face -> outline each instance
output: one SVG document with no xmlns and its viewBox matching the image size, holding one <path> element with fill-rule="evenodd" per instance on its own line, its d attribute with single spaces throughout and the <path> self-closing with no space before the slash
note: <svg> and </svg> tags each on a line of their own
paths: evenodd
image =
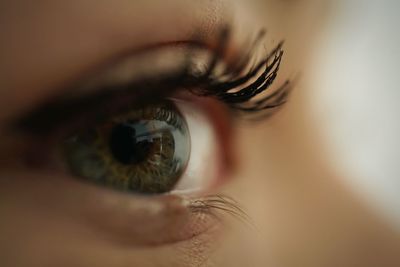
<svg viewBox="0 0 400 267">
<path fill-rule="evenodd" d="M 330 155 L 319 127 L 312 118 L 309 107 L 314 92 L 311 85 L 315 77 L 307 72 L 316 40 L 325 27 L 325 19 L 335 13 L 330 1 L 230 1 L 136 0 L 95 1 L 91 0 L 46 1 L 2 0 L 0 4 L 1 35 L 0 44 L 0 203 L 0 266 L 11 266 L 297 266 L 399 266 L 399 235 L 342 182 L 335 167 L 329 163 Z"/>
</svg>

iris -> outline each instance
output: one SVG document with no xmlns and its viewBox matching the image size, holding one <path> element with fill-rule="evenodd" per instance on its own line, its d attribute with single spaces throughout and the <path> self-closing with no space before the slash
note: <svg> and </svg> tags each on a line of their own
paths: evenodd
<svg viewBox="0 0 400 267">
<path fill-rule="evenodd" d="M 110 118 L 95 127 L 83 129 L 64 142 L 62 150 L 67 168 L 78 177 L 120 190 L 147 194 L 164 193 L 172 190 L 179 180 L 189 160 L 190 154 L 190 134 L 185 120 L 173 102 L 168 101 L 138 109 L 129 110 Z"/>
</svg>

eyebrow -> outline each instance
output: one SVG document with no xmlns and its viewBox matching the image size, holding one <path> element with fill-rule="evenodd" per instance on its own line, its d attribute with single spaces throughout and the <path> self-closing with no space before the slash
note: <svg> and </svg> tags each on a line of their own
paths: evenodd
<svg viewBox="0 0 400 267">
<path fill-rule="evenodd" d="M 174 0 L 166 2 L 161 0 L 112 2 L 112 7 L 99 1 L 94 4 L 89 0 L 72 0 L 70 1 L 53 3 L 46 1 L 35 1 L 35 4 L 28 4 L 27 7 L 10 4 L 7 11 L 16 14 L 27 14 L 19 25 L 10 23 L 13 29 L 3 29 L 14 33 L 1 46 L 1 50 L 4 54 L 0 66 L 6 79 L 2 79 L 1 102 L 17 103 L 0 112 L 0 121 L 8 120 L 30 109 L 39 102 L 46 98 L 55 96 L 62 88 L 83 76 L 91 69 L 110 60 L 119 55 L 157 43 L 164 42 L 184 41 L 193 36 L 193 31 L 198 31 L 199 35 L 213 34 L 228 18 L 223 1 L 192 1 Z M 58 11 L 63 8 L 63 12 Z"/>
</svg>

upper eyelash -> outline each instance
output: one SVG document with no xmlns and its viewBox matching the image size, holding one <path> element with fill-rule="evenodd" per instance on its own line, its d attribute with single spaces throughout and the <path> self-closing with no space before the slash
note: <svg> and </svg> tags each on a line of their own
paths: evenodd
<svg viewBox="0 0 400 267">
<path fill-rule="evenodd" d="M 262 59 L 253 66 L 242 76 L 237 79 L 238 74 L 243 73 L 252 58 L 253 51 L 265 34 L 263 30 L 259 32 L 249 51 L 240 59 L 236 69 L 228 70 L 222 75 L 216 75 L 215 71 L 218 64 L 223 61 L 230 35 L 229 27 L 224 27 L 221 31 L 217 46 L 205 72 L 201 75 L 192 73 L 193 62 L 189 53 L 187 60 L 181 71 L 146 80 L 133 82 L 126 84 L 102 88 L 97 94 L 71 99 L 54 99 L 31 112 L 17 121 L 17 128 L 33 133 L 42 134 L 50 133 L 61 128 L 74 128 L 82 118 L 86 118 L 82 124 L 87 125 L 88 121 L 95 123 L 97 118 L 103 118 L 112 113 L 127 107 L 140 104 L 159 101 L 174 93 L 180 88 L 188 88 L 197 95 L 214 97 L 225 103 L 233 110 L 248 113 L 259 113 L 260 111 L 273 109 L 285 103 L 291 88 L 291 84 L 288 80 L 274 92 L 259 99 L 252 100 L 257 96 L 266 91 L 275 80 L 280 66 L 283 54 L 283 42 L 280 43 Z M 260 75 L 261 68 L 265 68 Z M 135 88 L 134 93 L 130 88 Z M 247 85 L 252 79 L 254 81 Z"/>
<path fill-rule="evenodd" d="M 203 78 L 206 85 L 201 90 L 202 95 L 214 96 L 223 102 L 227 103 L 232 109 L 244 112 L 252 113 L 275 108 L 280 106 L 286 102 L 292 87 L 292 83 L 288 80 L 271 94 L 265 96 L 252 102 L 255 97 L 263 93 L 268 89 L 276 79 L 283 56 L 283 42 L 281 42 L 261 60 L 253 66 L 250 69 L 246 74 L 238 78 L 234 75 L 231 75 L 231 79 L 220 81 L 220 77 L 216 77 L 212 76 L 213 70 L 216 66 L 216 56 L 211 62 L 210 67 Z M 266 32 L 264 30 L 260 31 L 251 48 L 250 52 L 243 57 L 239 66 L 232 74 L 237 74 L 243 72 L 251 58 L 251 53 L 255 50 L 261 39 L 265 36 Z M 224 47 L 229 34 L 227 30 L 221 34 L 220 46 L 216 53 L 225 51 Z M 257 75 L 263 67 L 265 68 L 259 76 Z M 248 85 L 246 85 L 250 80 L 255 80 Z"/>
</svg>

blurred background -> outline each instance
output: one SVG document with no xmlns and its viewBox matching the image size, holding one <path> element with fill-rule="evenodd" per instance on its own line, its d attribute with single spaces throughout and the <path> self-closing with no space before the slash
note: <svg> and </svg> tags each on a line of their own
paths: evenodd
<svg viewBox="0 0 400 267">
<path fill-rule="evenodd" d="M 301 69 L 308 84 L 302 90 L 307 92 L 308 112 L 321 132 L 327 146 L 331 153 L 331 161 L 334 168 L 345 183 L 365 201 L 400 231 L 400 122 L 398 118 L 400 114 L 399 64 L 400 60 L 400 16 L 400 1 L 386 0 L 253 0 L 257 7 L 255 11 L 263 18 L 270 34 L 275 40 L 286 39 L 285 49 L 286 59 L 291 61 L 289 65 L 294 66 L 289 75 Z M 298 52 L 299 44 L 303 44 L 301 48 L 304 52 Z M 274 10 L 274 13 L 264 13 L 268 10 Z M 287 35 L 293 38 L 287 41 Z"/>
<path fill-rule="evenodd" d="M 333 153 L 334 163 L 343 174 L 344 180 L 367 201 L 400 229 L 400 119 L 400 106 L 399 73 L 400 51 L 399 17 L 400 1 L 356 0 L 343 0 L 335 2 L 335 11 L 328 21 L 317 46 L 311 72 L 315 74 L 313 88 L 312 113 L 328 139 L 328 144 Z"/>
</svg>

